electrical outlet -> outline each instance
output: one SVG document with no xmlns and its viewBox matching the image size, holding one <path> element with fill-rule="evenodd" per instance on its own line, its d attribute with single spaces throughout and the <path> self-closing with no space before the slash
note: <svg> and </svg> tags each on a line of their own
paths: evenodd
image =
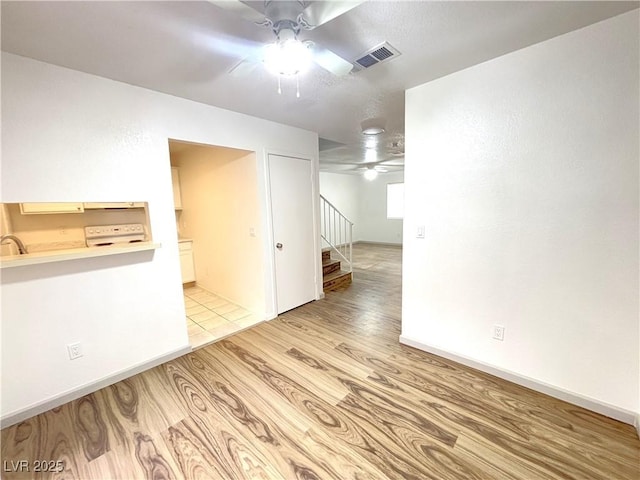
<svg viewBox="0 0 640 480">
<path fill-rule="evenodd" d="M 81 343 L 77 342 L 79 343 L 68 344 L 67 347 L 70 360 L 73 360 L 83 356 L 82 350 Z"/>
<path fill-rule="evenodd" d="M 494 325 L 493 328 L 493 338 L 500 341 L 504 341 L 505 329 L 505 327 L 500 325 Z"/>
</svg>

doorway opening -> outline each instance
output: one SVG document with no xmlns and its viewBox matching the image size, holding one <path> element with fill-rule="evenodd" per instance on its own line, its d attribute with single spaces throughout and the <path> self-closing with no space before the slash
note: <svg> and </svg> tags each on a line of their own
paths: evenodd
<svg viewBox="0 0 640 480">
<path fill-rule="evenodd" d="M 169 148 L 173 180 L 176 229 L 178 236 L 187 328 L 192 348 L 199 348 L 264 321 L 264 290 L 262 228 L 258 190 L 256 152 L 219 146 L 205 145 L 169 139 Z"/>
</svg>

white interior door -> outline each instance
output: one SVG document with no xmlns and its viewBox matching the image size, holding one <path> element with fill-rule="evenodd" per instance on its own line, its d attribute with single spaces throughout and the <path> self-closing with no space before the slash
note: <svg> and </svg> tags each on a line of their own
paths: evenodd
<svg viewBox="0 0 640 480">
<path fill-rule="evenodd" d="M 312 171 L 310 160 L 269 154 L 269 170 L 275 264 L 276 282 L 277 314 L 282 313 L 315 299 L 315 252 L 314 247 Z"/>
</svg>

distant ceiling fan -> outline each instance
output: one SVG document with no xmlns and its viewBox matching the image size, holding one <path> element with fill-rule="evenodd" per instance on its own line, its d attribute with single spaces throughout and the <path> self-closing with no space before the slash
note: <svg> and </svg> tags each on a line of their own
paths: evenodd
<svg viewBox="0 0 640 480">
<path fill-rule="evenodd" d="M 358 168 L 361 169 L 365 169 L 363 174 L 365 179 L 369 180 L 373 180 L 378 177 L 378 173 L 385 173 L 389 171 L 385 168 L 379 165 L 375 164 L 376 165 L 368 165 Z"/>
<path fill-rule="evenodd" d="M 375 179 L 379 173 L 386 173 L 392 171 L 396 171 L 397 167 L 403 167 L 404 163 L 394 159 L 389 159 L 385 160 L 381 160 L 370 162 L 360 162 L 328 161 L 321 162 L 325 165 L 333 165 L 341 167 L 352 167 L 350 168 L 346 168 L 342 171 L 350 172 L 362 172 L 365 178 L 369 180 Z"/>
<path fill-rule="evenodd" d="M 295 76 L 297 81 L 298 75 L 307 69 L 312 61 L 334 74 L 340 76 L 348 74 L 353 67 L 351 63 L 329 50 L 320 46 L 309 40 L 302 41 L 297 38 L 301 30 L 312 30 L 348 11 L 362 3 L 362 1 L 318 1 L 312 2 L 300 0 L 289 1 L 273 0 L 254 1 L 224 0 L 208 0 L 214 5 L 237 14 L 243 18 L 256 24 L 271 29 L 275 36 L 275 42 L 267 45 L 259 52 L 242 60 L 229 72 L 235 75 L 242 75 L 249 72 L 257 64 L 264 62 L 266 69 L 278 76 L 278 92 L 281 93 L 280 80 L 281 76 Z M 296 95 L 299 97 L 299 87 Z"/>
</svg>

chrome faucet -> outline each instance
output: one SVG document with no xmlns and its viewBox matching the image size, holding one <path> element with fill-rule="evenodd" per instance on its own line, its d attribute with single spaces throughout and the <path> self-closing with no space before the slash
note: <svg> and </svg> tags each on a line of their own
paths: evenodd
<svg viewBox="0 0 640 480">
<path fill-rule="evenodd" d="M 7 234 L 0 237 L 0 244 L 2 244 L 7 240 L 13 240 L 17 246 L 20 255 L 21 254 L 26 254 L 27 252 L 26 248 L 22 241 L 16 236 L 11 234 Z"/>
</svg>

